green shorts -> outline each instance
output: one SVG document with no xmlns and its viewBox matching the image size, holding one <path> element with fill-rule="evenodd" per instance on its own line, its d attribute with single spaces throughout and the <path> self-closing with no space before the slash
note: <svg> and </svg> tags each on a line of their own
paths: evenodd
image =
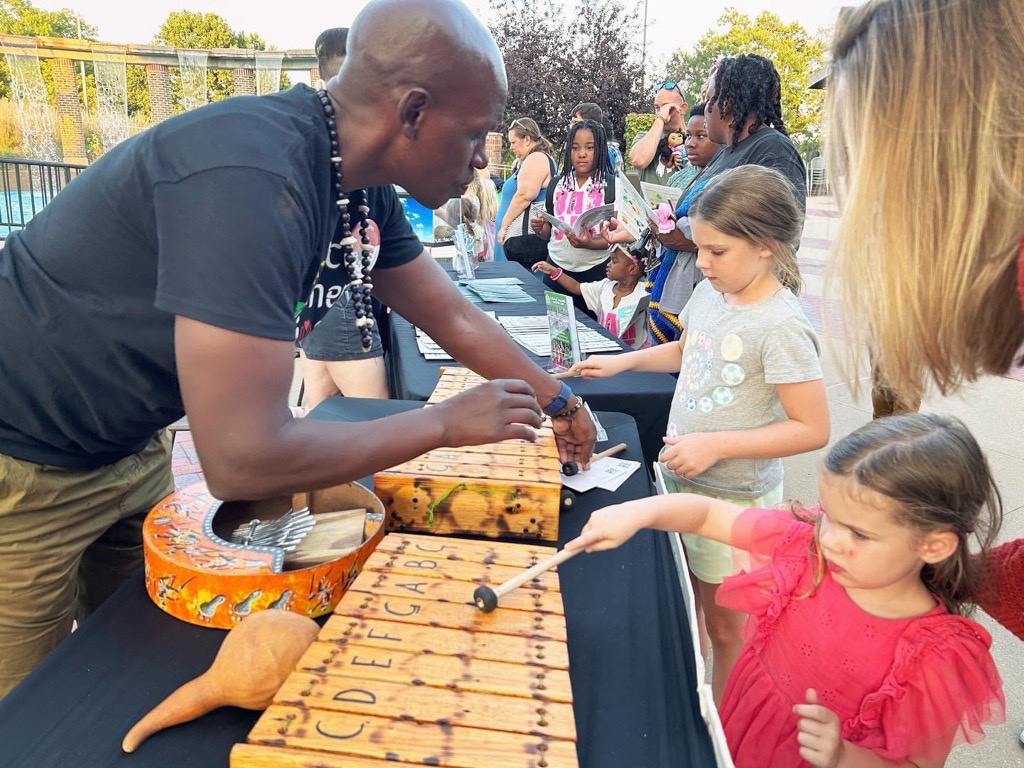
<svg viewBox="0 0 1024 768">
<path fill-rule="evenodd" d="M 749 565 L 749 558 L 746 552 L 735 549 L 729 545 L 694 534 L 680 534 L 685 546 L 688 564 L 691 571 L 698 580 L 710 584 L 720 584 L 724 579 Z M 783 501 L 783 487 L 782 483 L 756 499 L 737 499 L 701 493 L 692 487 L 684 484 L 662 471 L 660 464 L 655 464 L 655 471 L 659 473 L 667 493 L 698 493 L 703 496 L 749 508 L 771 508 Z"/>
</svg>

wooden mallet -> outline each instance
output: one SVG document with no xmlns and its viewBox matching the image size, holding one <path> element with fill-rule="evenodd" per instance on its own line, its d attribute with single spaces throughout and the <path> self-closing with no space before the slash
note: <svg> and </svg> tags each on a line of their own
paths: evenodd
<svg viewBox="0 0 1024 768">
<path fill-rule="evenodd" d="M 486 585 L 482 585 L 476 588 L 473 595 L 476 605 L 485 613 L 490 613 L 497 607 L 499 598 L 541 574 L 571 558 L 583 550 L 567 550 L 563 549 L 551 557 L 536 564 L 520 574 L 493 588 Z"/>
<path fill-rule="evenodd" d="M 606 457 L 612 456 L 627 448 L 626 443 L 620 443 L 612 447 L 592 456 L 592 463 Z M 576 462 L 570 460 L 562 464 L 562 473 L 567 476 L 573 476 L 579 473 L 579 468 Z"/>
</svg>

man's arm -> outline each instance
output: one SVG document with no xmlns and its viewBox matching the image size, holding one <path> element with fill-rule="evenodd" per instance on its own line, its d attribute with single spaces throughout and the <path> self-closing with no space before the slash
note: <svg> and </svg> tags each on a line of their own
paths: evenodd
<svg viewBox="0 0 1024 768">
<path fill-rule="evenodd" d="M 560 383 L 534 363 L 504 329 L 465 298 L 433 258 L 425 254 L 396 268 L 374 270 L 374 293 L 386 304 L 416 326 L 422 329 L 454 358 L 486 378 L 515 378 L 525 380 L 533 389 L 541 406 L 546 406 L 560 393 Z M 574 460 L 588 466 L 595 438 L 595 426 L 584 410 L 580 408 L 566 425 L 558 424 L 565 419 L 556 419 L 555 429 L 562 461 Z"/>
<path fill-rule="evenodd" d="M 522 382 L 494 381 L 429 408 L 362 423 L 334 423 L 291 418 L 286 404 L 294 367 L 294 343 L 245 335 L 179 316 L 175 320 L 175 354 L 182 395 L 197 450 L 210 491 L 220 499 L 256 499 L 339 484 L 396 465 L 437 447 L 486 443 L 512 438 L 534 439 L 531 427 L 540 427 L 541 419 L 533 391 Z"/>
<path fill-rule="evenodd" d="M 659 115 L 655 120 L 651 128 L 641 139 L 634 143 L 629 152 L 629 159 L 632 166 L 636 169 L 641 171 L 645 169 L 653 162 L 658 146 L 663 134 L 665 123 Z"/>
</svg>

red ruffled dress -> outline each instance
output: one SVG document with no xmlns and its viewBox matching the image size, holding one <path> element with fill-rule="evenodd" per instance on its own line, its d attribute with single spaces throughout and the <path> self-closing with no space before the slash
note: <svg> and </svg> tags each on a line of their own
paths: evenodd
<svg viewBox="0 0 1024 768">
<path fill-rule="evenodd" d="M 1002 722 L 1005 704 L 1000 679 L 989 652 L 990 636 L 979 624 L 949 612 L 940 604 L 924 615 L 906 619 L 880 619 L 861 610 L 827 572 L 813 596 L 799 599 L 811 586 L 813 575 L 810 556 L 815 528 L 785 511 L 754 509 L 744 512 L 734 525 L 733 546 L 751 552 L 752 569 L 726 579 L 718 591 L 718 604 L 750 614 L 747 642 L 729 678 L 719 711 L 736 768 L 788 768 L 810 765 L 800 758 L 793 704 L 804 703 L 807 688 L 816 689 L 820 703 L 838 714 L 844 739 L 897 763 L 913 756 L 940 761 L 953 743 L 981 741 L 983 724 Z"/>
</svg>

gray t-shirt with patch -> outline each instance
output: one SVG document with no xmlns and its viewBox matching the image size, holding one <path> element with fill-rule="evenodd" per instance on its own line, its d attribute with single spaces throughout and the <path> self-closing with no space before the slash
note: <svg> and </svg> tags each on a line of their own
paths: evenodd
<svg viewBox="0 0 1024 768">
<path fill-rule="evenodd" d="M 758 304 L 732 305 L 707 281 L 700 282 L 679 318 L 686 333 L 680 373 L 669 416 L 668 436 L 673 437 L 691 433 L 754 429 L 787 419 L 774 385 L 822 379 L 819 339 L 791 290 L 784 288 Z M 682 478 L 662 467 L 670 475 L 699 493 L 731 499 L 755 499 L 781 484 L 783 477 L 782 459 L 724 459 L 693 479 Z"/>
</svg>

